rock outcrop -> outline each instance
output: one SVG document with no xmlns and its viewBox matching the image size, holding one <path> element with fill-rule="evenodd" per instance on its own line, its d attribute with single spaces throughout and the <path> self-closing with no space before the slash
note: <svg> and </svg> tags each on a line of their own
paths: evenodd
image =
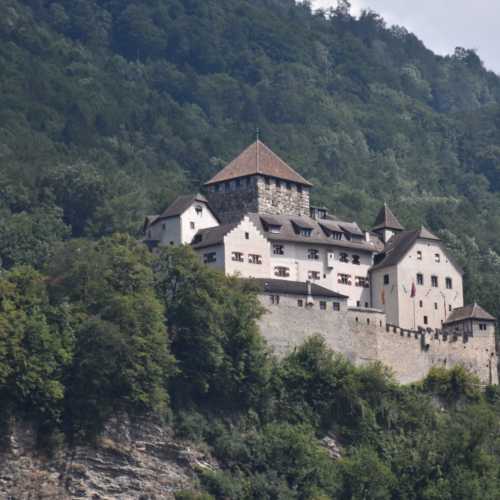
<svg viewBox="0 0 500 500">
<path fill-rule="evenodd" d="M 110 421 L 95 446 L 60 447 L 50 458 L 37 451 L 35 433 L 30 426 L 17 422 L 12 424 L 7 441 L 7 447 L 0 449 L 0 498 L 8 500 L 55 500 L 85 498 L 96 500 L 150 500 L 175 498 L 175 492 L 196 487 L 196 468 L 217 469 L 217 463 L 206 451 L 196 448 L 191 444 L 175 438 L 170 428 L 151 421 L 131 422 L 127 417 Z"/>
</svg>

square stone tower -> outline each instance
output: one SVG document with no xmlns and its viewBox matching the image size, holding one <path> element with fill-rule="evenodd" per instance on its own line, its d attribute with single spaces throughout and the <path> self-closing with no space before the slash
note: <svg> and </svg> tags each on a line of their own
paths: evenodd
<svg viewBox="0 0 500 500">
<path fill-rule="evenodd" d="M 257 140 L 210 180 L 205 185 L 205 193 L 211 207 L 223 223 L 238 221 L 245 213 L 252 212 L 274 215 L 292 215 L 301 216 L 310 214 L 310 192 L 311 184 L 261 142 Z"/>
</svg>

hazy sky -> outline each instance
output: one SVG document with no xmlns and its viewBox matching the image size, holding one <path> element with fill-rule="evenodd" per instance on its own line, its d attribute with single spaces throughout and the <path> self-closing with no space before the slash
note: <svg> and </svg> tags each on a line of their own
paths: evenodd
<svg viewBox="0 0 500 500">
<path fill-rule="evenodd" d="M 442 55 L 452 53 L 456 46 L 477 50 L 486 67 L 500 74 L 500 0 L 351 0 L 353 14 L 359 14 L 360 10 L 370 8 L 382 15 L 388 24 L 396 24 L 404 26 L 422 40 L 428 48 Z M 325 8 L 336 5 L 336 0 L 312 0 L 313 6 Z"/>
</svg>

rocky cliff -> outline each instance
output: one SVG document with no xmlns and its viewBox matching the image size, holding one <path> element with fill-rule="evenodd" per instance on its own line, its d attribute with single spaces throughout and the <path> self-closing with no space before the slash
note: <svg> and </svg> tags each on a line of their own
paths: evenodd
<svg viewBox="0 0 500 500">
<path fill-rule="evenodd" d="M 175 438 L 170 428 L 151 421 L 132 422 L 127 418 L 120 418 L 110 422 L 102 435 L 94 446 L 61 447 L 50 457 L 37 451 L 35 431 L 28 425 L 13 421 L 7 440 L 7 446 L 0 450 L 0 498 L 12 500 L 57 500 L 77 498 L 135 500 L 173 499 L 176 491 L 196 488 L 196 468 L 216 469 L 217 464 L 207 451 L 194 447 L 189 443 Z"/>
</svg>

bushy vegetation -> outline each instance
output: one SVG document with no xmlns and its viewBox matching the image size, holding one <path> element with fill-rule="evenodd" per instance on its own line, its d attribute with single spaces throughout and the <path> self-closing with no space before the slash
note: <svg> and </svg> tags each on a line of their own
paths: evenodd
<svg viewBox="0 0 500 500">
<path fill-rule="evenodd" d="M 179 438 L 208 446 L 222 467 L 215 472 L 200 470 L 200 491 L 179 493 L 179 499 L 402 499 L 462 499 L 497 498 L 500 485 L 500 394 L 495 386 L 482 393 L 477 380 L 459 367 L 449 371 L 434 369 L 425 381 L 413 386 L 399 386 L 386 369 L 378 364 L 357 368 L 327 348 L 322 337 L 314 337 L 282 360 L 270 356 L 255 324 L 263 311 L 251 286 L 240 283 L 204 266 L 190 248 L 166 248 L 157 257 L 128 235 L 117 235 L 96 241 L 74 240 L 58 245 L 41 272 L 27 266 L 14 267 L 0 276 L 0 427 L 4 434 L 11 415 L 31 420 L 37 426 L 41 445 L 60 442 L 60 435 L 70 442 L 83 442 L 96 436 L 108 418 L 126 413 L 137 419 L 151 414 L 170 423 Z M 333 439 L 340 448 L 342 459 L 330 447 Z"/>
</svg>

